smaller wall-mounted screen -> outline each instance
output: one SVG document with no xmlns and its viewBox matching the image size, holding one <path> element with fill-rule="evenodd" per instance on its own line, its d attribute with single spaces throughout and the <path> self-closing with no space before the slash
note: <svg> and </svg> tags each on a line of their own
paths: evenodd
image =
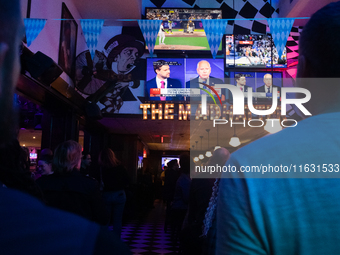
<svg viewBox="0 0 340 255">
<path fill-rule="evenodd" d="M 254 103 L 270 102 L 273 95 L 273 88 L 277 88 L 278 93 L 277 97 L 280 97 L 281 90 L 282 84 L 282 72 L 245 72 L 239 71 L 235 72 L 230 72 L 230 84 L 239 87 L 244 93 L 245 100 L 248 95 L 247 93 L 249 88 L 252 88 L 253 96 L 255 99 Z M 232 101 L 232 96 L 229 90 L 227 94 L 227 101 Z"/>
<path fill-rule="evenodd" d="M 218 9 L 194 9 L 172 8 L 146 8 L 146 19 L 159 20 L 163 20 L 162 24 L 159 31 L 155 47 L 155 52 L 160 51 L 175 51 L 173 50 L 182 51 L 206 51 L 209 53 L 210 49 L 202 23 L 200 19 L 222 19 L 222 10 Z M 223 50 L 221 44 L 219 50 Z"/>
<path fill-rule="evenodd" d="M 280 58 L 279 58 L 277 50 L 272 41 L 271 35 L 234 35 L 234 43 L 231 42 L 233 36 L 229 35 L 225 35 L 225 62 L 226 68 L 233 67 L 244 67 L 267 68 L 271 68 L 273 64 L 273 68 L 283 68 L 287 67 L 286 54 L 286 49 Z"/>
<path fill-rule="evenodd" d="M 236 51 L 235 53 L 234 39 L 234 35 L 226 35 L 225 38 L 225 63 L 227 68 L 230 67 L 234 67 L 235 65 L 235 57 Z"/>
<path fill-rule="evenodd" d="M 169 162 L 173 160 L 177 160 L 178 165 L 179 163 L 179 157 L 170 156 L 168 157 L 162 157 L 162 170 L 164 170 L 164 166 L 167 166 Z"/>
</svg>

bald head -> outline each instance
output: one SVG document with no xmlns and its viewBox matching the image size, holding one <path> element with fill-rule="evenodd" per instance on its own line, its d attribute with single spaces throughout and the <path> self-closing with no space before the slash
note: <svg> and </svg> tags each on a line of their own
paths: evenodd
<svg viewBox="0 0 340 255">
<path fill-rule="evenodd" d="M 268 87 L 272 86 L 272 75 L 270 74 L 265 74 L 263 80 L 265 85 Z"/>
<path fill-rule="evenodd" d="M 198 62 L 197 67 L 197 72 L 200 78 L 204 80 L 207 80 L 209 78 L 211 71 L 210 63 L 209 62 L 205 60 L 200 60 L 202 61 Z"/>
<path fill-rule="evenodd" d="M 216 164 L 220 166 L 224 166 L 226 162 L 229 158 L 230 157 L 230 153 L 227 149 L 222 147 L 214 151 L 213 154 L 208 163 L 208 165 L 216 165 Z"/>
</svg>

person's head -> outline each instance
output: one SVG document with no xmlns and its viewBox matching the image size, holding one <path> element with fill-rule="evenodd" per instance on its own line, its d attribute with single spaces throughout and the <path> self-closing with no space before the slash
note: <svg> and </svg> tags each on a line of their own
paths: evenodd
<svg viewBox="0 0 340 255">
<path fill-rule="evenodd" d="M 180 160 L 181 172 L 185 174 L 189 174 L 190 172 L 190 164 L 192 161 L 190 160 L 192 160 L 189 154 L 188 153 L 184 153 L 180 155 Z"/>
<path fill-rule="evenodd" d="M 101 167 L 110 168 L 117 166 L 119 164 L 119 160 L 116 157 L 114 152 L 109 148 L 105 148 L 100 152 L 98 162 Z"/>
<path fill-rule="evenodd" d="M 83 153 L 82 155 L 81 166 L 85 168 L 90 166 L 91 162 L 92 162 L 91 155 L 88 153 Z"/>
<path fill-rule="evenodd" d="M 153 63 L 154 70 L 156 74 L 159 79 L 164 80 L 170 77 L 170 68 L 168 62 L 167 62 L 163 60 L 159 60 Z"/>
<path fill-rule="evenodd" d="M 269 87 L 272 86 L 272 75 L 270 74 L 265 74 L 263 79 L 265 86 Z"/>
<path fill-rule="evenodd" d="M 40 153 L 40 155 L 41 157 L 47 155 L 53 156 L 53 151 L 51 149 L 47 148 L 43 149 L 42 149 Z"/>
<path fill-rule="evenodd" d="M 14 113 L 13 102 L 13 97 L 15 88 L 19 75 L 20 69 L 19 52 L 22 42 L 21 42 L 24 35 L 24 28 L 21 15 L 20 6 L 20 1 L 16 0 L 10 1 L 0 0 L 0 46 L 0 110 L 1 114 L 0 119 L 0 144 L 6 143 L 16 138 L 17 119 Z"/>
<path fill-rule="evenodd" d="M 327 5 L 314 13 L 304 27 L 299 40 L 299 59 L 297 77 L 321 77 L 339 77 L 340 63 L 339 61 L 340 57 L 340 34 L 337 32 L 340 31 L 340 2 L 334 2 Z"/>
<path fill-rule="evenodd" d="M 211 71 L 210 63 L 208 61 L 204 60 L 203 60 L 199 62 L 198 61 L 197 68 L 197 72 L 200 78 L 204 80 L 208 79 L 210 75 Z"/>
<path fill-rule="evenodd" d="M 168 169 L 177 170 L 179 166 L 178 164 L 178 160 L 176 159 L 172 159 L 174 160 L 169 161 L 167 165 L 168 167 Z"/>
<path fill-rule="evenodd" d="M 207 165 L 215 165 L 224 166 L 226 162 L 229 158 L 230 157 L 230 153 L 227 149 L 222 147 L 214 151 L 212 156 L 207 163 Z"/>
<path fill-rule="evenodd" d="M 49 175 L 53 173 L 52 165 L 53 159 L 53 155 L 44 154 L 46 155 L 41 155 L 37 163 L 38 171 L 41 175 Z"/>
<path fill-rule="evenodd" d="M 245 86 L 246 84 L 246 78 L 244 74 L 236 74 L 235 76 L 235 80 L 238 86 Z"/>
<path fill-rule="evenodd" d="M 70 172 L 75 169 L 80 169 L 81 160 L 82 154 L 82 148 L 80 144 L 74 141 L 70 140 L 69 140 L 58 145 L 56 149 L 55 149 L 53 161 L 53 169 L 55 173 L 60 174 Z"/>
<path fill-rule="evenodd" d="M 104 48 L 104 53 L 107 58 L 107 67 L 111 67 L 113 62 L 116 62 L 118 71 L 123 73 L 129 71 L 134 64 L 136 60 L 142 56 L 144 52 L 144 43 L 135 39 L 133 36 L 120 34 L 115 36 L 109 40 L 106 44 Z"/>
<path fill-rule="evenodd" d="M 299 41 L 299 60 L 297 70 L 297 78 L 296 82 L 297 86 L 307 89 L 311 95 L 311 99 L 303 105 L 312 115 L 329 112 L 336 112 L 340 111 L 340 88 L 338 79 L 324 79 L 329 78 L 336 78 L 340 77 L 340 49 L 340 34 L 336 31 L 340 31 L 340 2 L 333 2 L 322 8 L 312 15 L 302 31 Z M 304 118 L 305 117 L 298 109 L 298 114 Z M 322 80 L 314 78 L 323 78 Z M 294 109 L 297 110 L 294 104 Z"/>
</svg>

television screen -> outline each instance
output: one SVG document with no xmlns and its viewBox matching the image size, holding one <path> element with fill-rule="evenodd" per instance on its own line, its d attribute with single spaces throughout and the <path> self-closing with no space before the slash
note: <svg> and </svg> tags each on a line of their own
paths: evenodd
<svg viewBox="0 0 340 255">
<path fill-rule="evenodd" d="M 234 39 L 234 35 L 225 35 L 225 59 L 226 67 L 234 67 L 235 65 L 235 52 Z"/>
<path fill-rule="evenodd" d="M 185 59 L 181 58 L 147 58 L 147 72 L 145 90 L 145 95 L 146 101 L 186 101 L 185 76 Z"/>
<path fill-rule="evenodd" d="M 283 80 L 282 79 L 282 72 L 244 72 L 238 71 L 236 72 L 231 72 L 230 84 L 240 87 L 244 93 L 245 99 L 247 98 L 247 92 L 250 86 L 253 92 L 253 97 L 256 99 L 254 103 L 258 102 L 261 103 L 266 101 L 271 102 L 273 87 L 277 87 L 277 91 L 279 92 L 278 96 L 279 98 Z M 227 93 L 227 101 L 232 102 L 232 97 L 231 92 Z"/>
<path fill-rule="evenodd" d="M 147 58 L 147 79 L 145 89 L 145 95 L 146 101 L 188 101 L 195 94 L 198 100 L 200 100 L 200 95 L 205 94 L 204 90 L 200 90 L 200 88 L 210 91 L 216 100 L 217 96 L 209 90 L 209 86 L 213 86 L 216 84 L 224 84 L 224 72 L 223 59 L 210 59 L 172 58 Z M 225 97 L 220 89 L 216 89 L 223 102 L 225 101 Z M 165 80 L 164 87 L 163 89 L 161 80 Z M 200 83 L 206 83 L 208 86 L 201 85 L 198 84 Z M 209 96 L 207 100 L 211 100 Z"/>
<path fill-rule="evenodd" d="M 229 44 L 230 46 L 230 37 L 226 36 L 226 57 L 225 59 L 226 63 L 226 67 L 246 67 L 267 68 L 271 68 L 273 63 L 273 68 L 284 68 L 287 66 L 286 55 L 286 51 L 285 49 L 280 59 L 276 48 L 273 43 L 271 35 L 234 35 L 234 41 L 235 53 L 231 49 L 231 54 L 227 55 L 227 50 L 229 50 L 227 46 Z M 234 65 L 232 58 L 234 55 Z"/>
<path fill-rule="evenodd" d="M 209 52 L 210 48 L 204 30 L 201 19 L 222 19 L 222 10 L 218 9 L 194 9 L 172 8 L 163 8 L 159 9 L 155 8 L 146 8 L 146 19 L 156 19 L 163 20 L 156 42 L 154 50 L 156 51 L 171 51 L 175 50 L 182 51 L 205 51 Z M 221 44 L 219 50 L 223 50 Z"/>
<path fill-rule="evenodd" d="M 201 88 L 208 90 L 214 97 L 217 101 L 217 96 L 212 92 L 210 90 L 207 86 L 202 85 L 204 83 L 210 86 L 215 86 L 215 84 L 224 84 L 224 72 L 223 59 L 191 59 L 187 58 L 185 61 L 185 74 L 186 88 L 191 88 L 191 96 L 190 101 L 193 102 L 196 100 L 193 98 L 194 90 L 195 88 L 197 90 L 197 94 L 207 94 L 204 90 L 198 90 Z M 225 95 L 223 94 L 221 89 L 215 89 L 219 95 L 222 101 L 225 101 Z M 198 95 L 196 99 L 199 101 L 201 100 L 200 96 Z M 213 100 L 209 95 L 207 98 L 209 101 Z M 200 81 L 201 85 L 200 87 Z"/>
<path fill-rule="evenodd" d="M 168 157 L 162 157 L 162 170 L 164 170 L 164 166 L 168 166 L 166 165 L 172 160 L 177 160 L 179 165 L 179 157 L 176 157 L 170 156 Z"/>
</svg>

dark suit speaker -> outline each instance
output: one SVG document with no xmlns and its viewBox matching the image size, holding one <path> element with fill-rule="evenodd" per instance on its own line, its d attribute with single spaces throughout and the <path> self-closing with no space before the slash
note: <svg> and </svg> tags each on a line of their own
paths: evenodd
<svg viewBox="0 0 340 255">
<path fill-rule="evenodd" d="M 243 92 L 248 92 L 248 89 L 251 87 L 246 85 L 246 78 L 244 74 L 236 74 L 235 76 L 236 86 L 240 88 Z"/>
<path fill-rule="evenodd" d="M 204 83 L 211 86 L 215 86 L 215 84 L 224 84 L 224 83 L 221 79 L 215 78 L 210 76 L 211 71 L 211 67 L 209 62 L 205 60 L 201 60 L 197 65 L 197 71 L 198 77 L 195 78 L 187 82 L 186 83 L 186 88 L 199 88 L 210 89 L 203 87 L 205 86 L 199 83 Z M 225 92 L 224 94 L 222 89 L 221 101 L 225 101 Z"/>
<path fill-rule="evenodd" d="M 281 87 L 273 85 L 272 82 L 272 75 L 268 73 L 269 74 L 265 74 L 263 79 L 264 83 L 265 84 L 259 87 L 258 87 L 256 91 L 259 92 L 271 93 L 273 92 L 273 88 L 276 87 L 278 92 L 281 92 Z"/>
<path fill-rule="evenodd" d="M 153 63 L 154 70 L 156 74 L 156 77 L 146 82 L 146 91 L 145 91 L 147 98 L 150 94 L 150 89 L 153 88 L 168 88 L 166 89 L 175 88 L 182 88 L 182 85 L 180 81 L 181 80 L 169 78 L 170 76 L 170 68 L 169 63 L 163 60 L 159 60 Z M 150 97 L 150 100 L 161 101 L 182 100 L 183 100 L 183 96 L 177 96 L 175 97 Z"/>
</svg>

